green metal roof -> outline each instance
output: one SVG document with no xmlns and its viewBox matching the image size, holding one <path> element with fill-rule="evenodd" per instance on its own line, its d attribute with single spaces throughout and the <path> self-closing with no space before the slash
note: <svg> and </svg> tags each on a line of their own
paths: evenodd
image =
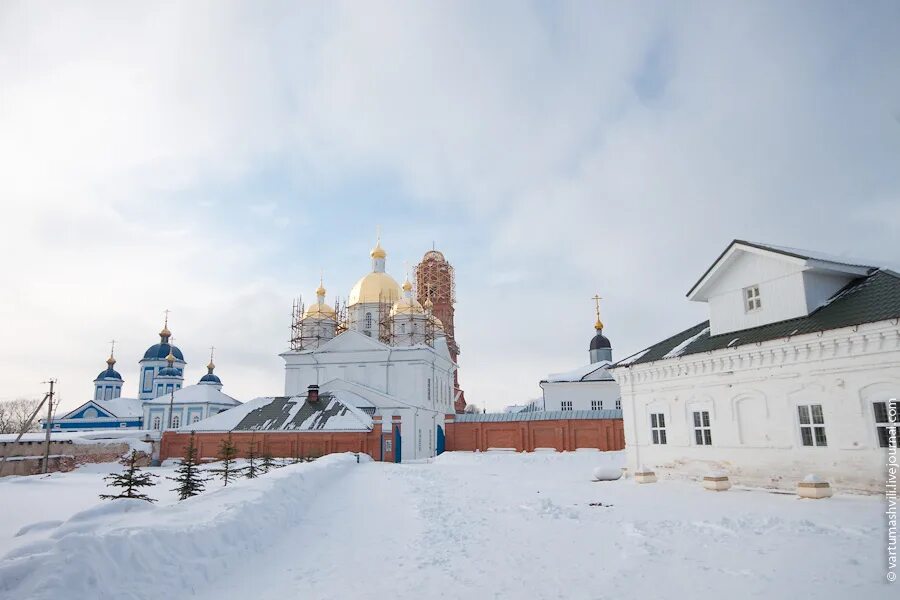
<svg viewBox="0 0 900 600">
<path fill-rule="evenodd" d="M 612 365 L 611 369 L 637 364 L 641 364 L 664 360 L 671 351 L 692 338 L 697 336 L 679 352 L 678 356 L 694 354 L 795 336 L 874 322 L 900 318 L 900 275 L 892 271 L 883 269 L 852 281 L 823 305 L 807 316 L 712 336 L 708 335 L 709 321 L 702 322 Z"/>
</svg>

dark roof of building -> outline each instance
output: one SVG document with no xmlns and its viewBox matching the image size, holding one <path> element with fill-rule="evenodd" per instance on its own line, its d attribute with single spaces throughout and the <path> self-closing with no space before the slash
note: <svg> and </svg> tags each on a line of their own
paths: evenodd
<svg viewBox="0 0 900 600">
<path fill-rule="evenodd" d="M 591 340 L 589 350 L 611 348 L 611 344 L 608 338 L 603 335 L 601 331 L 597 331 Z"/>
<path fill-rule="evenodd" d="M 882 268 L 867 276 L 855 279 L 809 315 L 752 328 L 709 336 L 709 321 L 702 322 L 612 365 L 610 369 L 637 364 L 648 363 L 668 358 L 711 351 L 823 331 L 880 321 L 900 318 L 900 274 Z"/>
<path fill-rule="evenodd" d="M 331 418 L 345 416 L 351 410 L 330 393 L 320 393 L 317 402 L 310 403 L 297 397 L 275 397 L 269 402 L 251 411 L 234 427 L 235 431 L 265 431 L 280 430 L 285 431 L 305 429 L 310 430 L 331 429 L 326 425 Z M 357 423 L 355 428 L 363 429 L 363 423 Z M 302 405 L 294 411 L 296 405 L 301 401 Z M 312 417 L 310 423 L 306 422 Z"/>
<path fill-rule="evenodd" d="M 122 381 L 122 377 L 118 372 L 114 370 L 112 366 L 109 366 L 105 371 L 100 372 L 95 381 L 100 380 L 105 380 Z"/>
<path fill-rule="evenodd" d="M 143 357 L 145 359 L 157 359 L 164 360 L 168 355 L 170 350 L 177 360 L 181 361 L 185 360 L 181 350 L 177 347 L 168 343 L 157 343 L 147 349 Z"/>
</svg>

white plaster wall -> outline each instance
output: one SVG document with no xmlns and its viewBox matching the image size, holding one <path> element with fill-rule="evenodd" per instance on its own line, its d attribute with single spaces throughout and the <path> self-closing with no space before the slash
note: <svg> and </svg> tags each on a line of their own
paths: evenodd
<svg viewBox="0 0 900 600">
<path fill-rule="evenodd" d="M 614 381 L 585 381 L 583 382 L 542 382 L 545 405 L 545 410 L 550 411 L 561 410 L 561 401 L 572 401 L 572 410 L 592 410 L 591 400 L 601 400 L 603 404 L 603 409 L 612 410 L 616 408 L 616 402 L 620 397 L 619 384 Z"/>
<path fill-rule="evenodd" d="M 803 282 L 803 265 L 750 252 L 738 252 L 730 266 L 721 273 L 713 286 L 708 289 L 711 335 L 749 328 L 806 315 L 807 305 Z M 759 284 L 762 309 L 746 312 L 743 295 L 745 287 Z"/>
<path fill-rule="evenodd" d="M 872 492 L 883 491 L 886 451 L 878 445 L 872 402 L 900 397 L 900 330 L 896 323 L 884 322 L 794 338 L 702 355 L 694 355 L 612 371 L 621 385 L 628 465 L 632 470 L 643 464 L 663 475 L 695 478 L 712 469 L 725 469 L 737 483 L 794 489 L 796 482 L 809 473 L 815 473 L 842 489 Z M 824 447 L 802 446 L 797 409 L 799 404 L 822 404 L 828 445 Z M 713 446 L 696 446 L 693 441 L 692 410 L 710 410 Z M 650 412 L 666 414 L 667 445 L 651 444 Z"/>
</svg>

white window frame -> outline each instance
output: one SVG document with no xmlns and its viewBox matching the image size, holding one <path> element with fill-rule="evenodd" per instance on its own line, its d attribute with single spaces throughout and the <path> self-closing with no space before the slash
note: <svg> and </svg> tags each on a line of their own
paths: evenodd
<svg viewBox="0 0 900 600">
<path fill-rule="evenodd" d="M 824 410 L 822 404 L 798 404 L 797 411 L 798 424 L 800 432 L 800 442 L 803 447 L 827 447 L 827 435 L 824 418 Z"/>
<path fill-rule="evenodd" d="M 603 408 L 603 401 L 601 400 L 591 400 L 591 410 L 602 410 Z"/>
<path fill-rule="evenodd" d="M 371 312 L 367 312 L 366 314 L 365 312 L 365 329 L 369 330 L 372 328 L 373 322 L 373 317 Z"/>
<path fill-rule="evenodd" d="M 692 422 L 694 433 L 694 445 L 701 446 L 712 446 L 710 414 L 708 410 L 692 411 Z"/>
<path fill-rule="evenodd" d="M 201 416 L 199 413 L 195 413 L 197 414 L 192 415 L 191 420 L 191 424 L 196 423 L 200 421 L 201 420 Z"/>
<path fill-rule="evenodd" d="M 895 444 L 900 443 L 900 400 L 894 398 L 873 402 L 873 417 L 876 429 L 876 437 L 879 447 L 884 448 L 890 448 L 890 430 L 894 428 L 895 434 Z M 879 406 L 881 406 L 881 411 L 879 411 Z M 882 411 L 882 415 L 878 414 Z"/>
<path fill-rule="evenodd" d="M 153 417 L 152 424 L 152 429 L 155 430 L 160 430 L 161 428 L 161 416 L 157 415 Z"/>
<path fill-rule="evenodd" d="M 617 399 L 615 402 L 615 409 L 617 410 L 621 410 L 622 408 L 621 399 Z"/>
<path fill-rule="evenodd" d="M 561 406 L 560 410 L 563 411 L 573 411 L 573 405 L 572 401 L 567 401 L 563 400 L 565 401 L 561 401 L 560 406 Z"/>
<path fill-rule="evenodd" d="M 653 445 L 667 445 L 667 437 L 665 419 L 665 413 L 660 412 L 656 413 L 650 413 L 651 441 Z"/>
<path fill-rule="evenodd" d="M 173 415 L 172 418 L 172 428 L 179 428 L 181 425 L 181 419 L 180 415 Z"/>
<path fill-rule="evenodd" d="M 745 312 L 749 313 L 759 311 L 761 308 L 761 296 L 759 286 L 758 284 L 743 289 L 742 296 L 744 304 Z"/>
</svg>

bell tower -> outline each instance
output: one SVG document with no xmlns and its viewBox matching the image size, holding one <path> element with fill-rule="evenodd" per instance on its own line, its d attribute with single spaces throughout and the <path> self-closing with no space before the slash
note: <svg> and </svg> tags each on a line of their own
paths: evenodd
<svg viewBox="0 0 900 600">
<path fill-rule="evenodd" d="M 455 277 L 453 268 L 441 252 L 433 248 L 424 255 L 422 261 L 415 266 L 415 273 L 417 300 L 424 305 L 426 301 L 430 299 L 433 306 L 432 312 L 443 324 L 449 350 L 453 362 L 458 365 L 459 348 L 455 336 L 454 318 L 455 290 Z M 454 397 L 456 398 L 454 407 L 457 413 L 462 413 L 466 406 L 463 392 L 459 385 L 458 370 L 454 374 Z"/>
</svg>

